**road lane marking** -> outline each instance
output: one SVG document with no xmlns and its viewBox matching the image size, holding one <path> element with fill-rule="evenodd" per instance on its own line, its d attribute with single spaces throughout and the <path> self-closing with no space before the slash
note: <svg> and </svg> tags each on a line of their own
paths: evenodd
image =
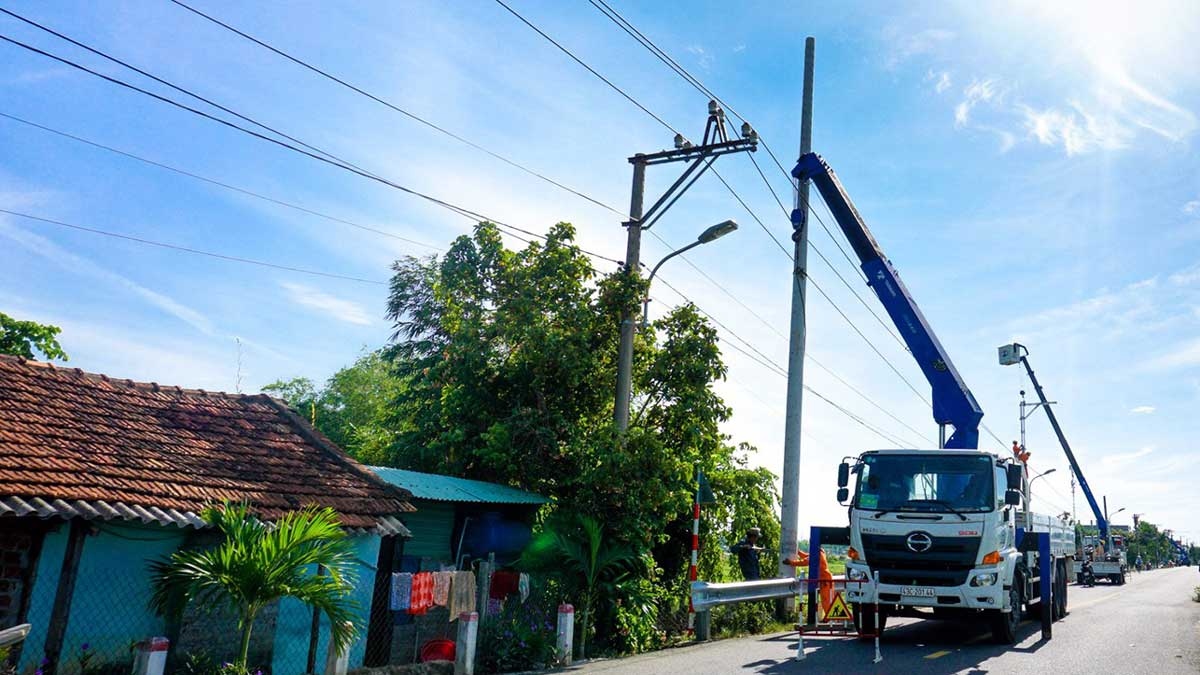
<svg viewBox="0 0 1200 675">
<path fill-rule="evenodd" d="M 935 659 L 943 657 L 951 653 L 950 651 L 945 650 L 941 650 L 923 657 L 926 659 Z"/>
</svg>

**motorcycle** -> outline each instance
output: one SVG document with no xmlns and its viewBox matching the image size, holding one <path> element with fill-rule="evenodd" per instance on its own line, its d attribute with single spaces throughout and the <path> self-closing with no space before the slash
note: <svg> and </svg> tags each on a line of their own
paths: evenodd
<svg viewBox="0 0 1200 675">
<path fill-rule="evenodd" d="M 1096 584 L 1096 578 L 1090 561 L 1084 560 L 1081 566 L 1080 579 L 1081 585 L 1088 587 L 1094 587 Z"/>
</svg>

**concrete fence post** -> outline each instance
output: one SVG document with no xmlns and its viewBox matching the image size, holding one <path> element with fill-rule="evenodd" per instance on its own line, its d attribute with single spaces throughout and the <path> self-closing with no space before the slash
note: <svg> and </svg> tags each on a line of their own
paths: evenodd
<svg viewBox="0 0 1200 675">
<path fill-rule="evenodd" d="M 348 669 L 349 653 L 349 649 L 342 652 L 337 649 L 331 639 L 328 646 L 324 675 L 346 675 Z"/>
<path fill-rule="evenodd" d="M 133 670 L 133 675 L 163 675 L 170 643 L 166 637 L 153 637 L 138 643 Z"/>
<path fill-rule="evenodd" d="M 558 609 L 556 652 L 559 665 L 566 666 L 572 664 L 573 654 L 574 610 L 572 605 L 564 603 L 560 605 Z"/>
<path fill-rule="evenodd" d="M 473 675 L 474 671 L 478 624 L 480 614 L 476 612 L 464 612 L 459 615 L 459 622 L 455 656 L 455 675 Z"/>
</svg>

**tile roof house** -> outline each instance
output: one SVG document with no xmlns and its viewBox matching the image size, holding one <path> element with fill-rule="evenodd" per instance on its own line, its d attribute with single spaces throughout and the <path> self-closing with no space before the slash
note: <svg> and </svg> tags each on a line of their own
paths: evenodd
<svg viewBox="0 0 1200 675">
<path fill-rule="evenodd" d="M 232 395 L 133 382 L 0 355 L 0 515 L 133 520 L 183 526 L 202 526 L 198 514 L 205 505 L 226 500 L 251 502 L 256 513 L 268 520 L 312 502 L 336 509 L 346 527 L 387 534 L 405 534 L 397 515 L 414 509 L 406 501 L 412 493 L 382 480 L 341 451 L 283 403 L 266 395 Z"/>
<path fill-rule="evenodd" d="M 207 504 L 243 500 L 265 521 L 309 504 L 333 507 L 352 536 L 359 567 L 355 595 L 374 634 L 380 592 L 389 576 L 393 550 L 410 534 L 401 519 L 414 512 L 409 491 L 381 479 L 339 449 L 283 403 L 265 395 L 224 394 L 141 383 L 0 355 L 0 629 L 27 621 L 34 626 L 16 660 L 21 673 L 48 658 L 48 673 L 82 649 L 127 671 L 128 643 L 155 635 L 170 635 L 182 650 L 193 644 L 208 649 L 214 635 L 224 636 L 226 627 L 208 626 L 203 616 L 174 627 L 148 612 L 149 582 L 146 562 L 204 541 L 204 524 L 198 515 Z M 315 626 L 311 609 L 285 598 L 255 630 L 257 663 L 273 675 L 313 672 L 314 658 L 323 659 L 329 631 Z M 362 664 L 372 638 L 365 634 L 351 650 L 351 665 Z M 390 642 L 389 626 L 375 641 Z"/>
</svg>

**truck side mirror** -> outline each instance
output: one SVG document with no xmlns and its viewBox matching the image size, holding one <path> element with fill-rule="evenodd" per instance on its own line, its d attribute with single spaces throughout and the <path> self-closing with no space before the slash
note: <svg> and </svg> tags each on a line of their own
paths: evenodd
<svg viewBox="0 0 1200 675">
<path fill-rule="evenodd" d="M 839 488 L 846 488 L 848 484 L 850 468 L 848 462 L 842 462 L 838 468 L 837 484 Z M 843 502 L 844 500 L 838 500 Z"/>
<path fill-rule="evenodd" d="M 847 487 L 842 487 L 838 489 L 837 495 L 837 499 L 839 504 L 843 504 L 848 500 L 849 496 L 849 491 Z"/>
<path fill-rule="evenodd" d="M 1007 490 L 1020 490 L 1024 472 L 1024 467 L 1019 464 L 1009 464 L 1007 467 Z"/>
<path fill-rule="evenodd" d="M 1016 506 L 1020 504 L 1021 498 L 1021 492 L 1018 490 L 1010 489 L 1006 491 L 1005 500 L 1005 504 L 1008 506 Z"/>
</svg>

